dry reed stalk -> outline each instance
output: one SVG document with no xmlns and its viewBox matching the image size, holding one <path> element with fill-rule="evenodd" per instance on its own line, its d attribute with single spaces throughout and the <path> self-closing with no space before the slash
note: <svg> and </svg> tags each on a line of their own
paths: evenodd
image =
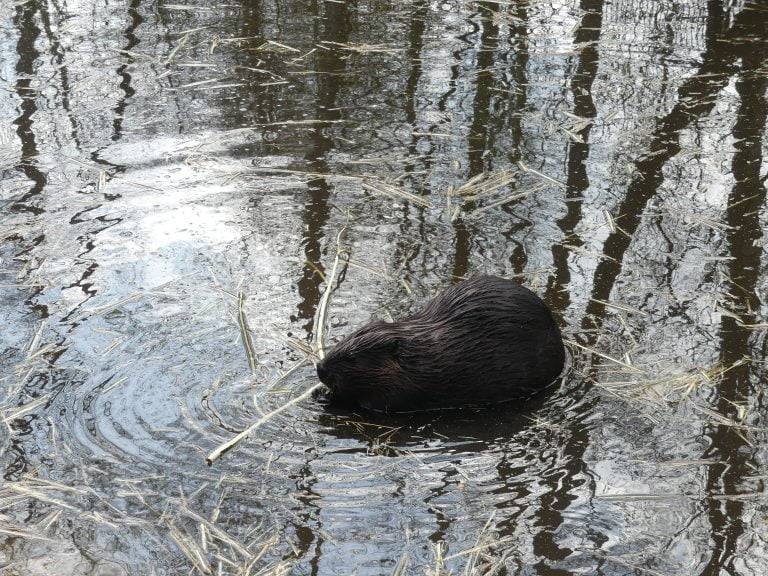
<svg viewBox="0 0 768 576">
<path fill-rule="evenodd" d="M 626 368 L 634 372 L 642 372 L 642 370 L 632 365 L 607 355 L 599 352 L 593 349 L 579 344 L 573 341 L 564 339 L 563 341 L 567 344 L 574 347 L 578 348 L 586 352 L 593 354 L 617 364 Z"/>
<path fill-rule="evenodd" d="M 394 570 L 392 576 L 404 576 L 408 568 L 410 561 L 409 554 L 408 556 L 407 551 L 400 559 L 396 565 Z"/>
<path fill-rule="evenodd" d="M 434 546 L 435 563 L 433 568 L 425 570 L 428 576 L 444 576 L 448 574 L 445 565 L 445 542 L 439 541 Z"/>
<path fill-rule="evenodd" d="M 21 527 L 8 527 L 0 525 L 0 533 L 14 538 L 22 538 L 52 542 L 55 541 L 52 539 Z"/>
<path fill-rule="evenodd" d="M 564 189 L 567 189 L 567 185 L 564 183 L 525 165 L 522 161 L 518 161 L 518 164 L 521 169 L 526 172 L 529 172 L 539 177 Z"/>
<path fill-rule="evenodd" d="M 205 527 L 211 536 L 215 536 L 220 541 L 226 544 L 235 551 L 246 559 L 250 559 L 253 555 L 250 551 L 245 548 L 242 544 L 235 540 L 224 531 L 214 524 L 191 510 L 185 506 L 180 506 L 180 512 L 200 525 Z"/>
<path fill-rule="evenodd" d="M 359 181 L 365 180 L 363 177 L 359 176 L 340 174 L 329 174 L 281 168 L 261 167 L 255 167 L 255 173 L 280 174 L 303 176 L 312 179 L 322 178 L 335 179 L 345 179 Z"/>
<path fill-rule="evenodd" d="M 203 86 L 209 84 L 217 82 L 224 79 L 223 77 L 219 78 L 214 78 L 203 80 L 201 80 L 178 86 L 179 87 L 170 87 L 164 89 L 170 91 L 175 91 Z"/>
<path fill-rule="evenodd" d="M 241 569 L 241 574 L 246 575 L 250 575 L 254 565 L 260 560 L 268 550 L 279 542 L 279 536 L 275 533 L 271 538 L 264 543 L 261 548 Z"/>
<path fill-rule="evenodd" d="M 22 406 L 11 409 L 3 416 L 3 422 L 8 423 L 25 414 L 32 411 L 39 406 L 46 403 L 50 399 L 50 395 L 45 395 L 37 399 Z"/>
<path fill-rule="evenodd" d="M 268 127 L 285 126 L 313 126 L 319 124 L 336 124 L 345 123 L 346 120 L 315 119 L 314 119 L 306 119 L 302 120 L 287 120 L 268 123 L 262 123 L 254 124 L 254 126 Z"/>
<path fill-rule="evenodd" d="M 382 182 L 370 181 L 362 184 L 364 189 L 374 193 L 408 201 L 414 204 L 427 208 L 431 208 L 432 206 L 431 202 L 420 196 L 411 193 L 394 186 Z"/>
<path fill-rule="evenodd" d="M 300 402 L 309 397 L 318 389 L 324 385 L 318 384 L 274 410 L 267 413 L 260 419 L 230 440 L 224 443 L 207 455 L 206 460 L 209 465 L 217 460 L 226 452 L 261 426 L 290 407 Z"/>
<path fill-rule="evenodd" d="M 634 308 L 624 304 L 610 302 L 594 298 L 590 298 L 590 300 L 603 305 L 607 307 L 643 316 L 647 316 L 648 314 L 636 308 Z"/>
<path fill-rule="evenodd" d="M 697 411 L 710 417 L 715 424 L 752 432 L 756 432 L 763 433 L 768 432 L 768 427 L 764 427 L 754 426 L 735 421 L 725 416 L 714 410 L 693 404 L 692 407 Z"/>
<path fill-rule="evenodd" d="M 245 297 L 243 291 L 238 291 L 238 323 L 240 330 L 241 338 L 246 354 L 250 370 L 252 374 L 255 374 L 258 364 L 254 350 L 246 315 L 244 307 L 245 301 Z"/>
<path fill-rule="evenodd" d="M 649 569 L 635 565 L 620 559 L 597 551 L 592 551 L 596 554 L 604 559 L 604 560 L 618 564 L 633 571 L 649 574 L 653 576 L 669 576 L 665 574 L 651 569 Z"/>
<path fill-rule="evenodd" d="M 643 380 L 634 380 L 612 381 L 598 383 L 599 387 L 623 399 L 639 399 L 648 394 L 654 394 L 656 400 L 663 404 L 669 402 L 671 394 L 680 394 L 683 398 L 687 397 L 696 389 L 704 384 L 713 382 L 734 368 L 743 364 L 749 360 L 742 359 L 729 366 L 716 365 L 707 369 L 699 369 L 678 374 L 658 378 Z M 694 404 L 694 409 L 699 409 Z"/>
<path fill-rule="evenodd" d="M 323 294 L 319 303 L 315 325 L 316 344 L 315 351 L 318 358 L 322 360 L 325 356 L 325 327 L 327 315 L 328 305 L 340 262 L 342 253 L 347 252 L 342 249 L 341 243 L 346 232 L 346 225 L 339 232 L 336 239 L 337 249 L 330 277 L 327 282 L 326 289 Z"/>
<path fill-rule="evenodd" d="M 462 555 L 468 554 L 470 555 L 464 570 L 465 576 L 471 576 L 473 573 L 479 559 L 481 551 L 496 543 L 494 541 L 486 542 L 482 542 L 487 539 L 486 534 L 495 515 L 495 511 L 493 511 L 478 535 L 475 545 L 472 549 L 464 551 L 446 558 L 446 560 Z"/>
<path fill-rule="evenodd" d="M 385 271 L 381 271 L 361 263 L 348 259 L 347 258 L 346 265 L 364 270 L 388 281 L 392 281 L 392 276 L 388 275 Z M 397 280 L 409 295 L 411 295 L 412 291 L 410 286 L 405 279 L 397 277 Z"/>
<path fill-rule="evenodd" d="M 282 374 L 273 380 L 266 388 L 269 390 L 271 390 L 280 383 L 289 377 L 294 373 L 305 365 L 306 365 L 309 360 L 308 358 L 303 358 L 294 364 Z"/>
<path fill-rule="evenodd" d="M 461 136 L 448 133 L 430 132 L 422 132 L 412 131 L 411 135 L 415 137 L 432 137 L 437 138 L 460 139 Z"/>
<path fill-rule="evenodd" d="M 61 508 L 65 508 L 75 512 L 81 512 L 81 510 L 62 501 L 50 497 L 38 491 L 26 487 L 18 483 L 14 483 L 9 486 L 9 489 L 20 494 L 33 499 L 60 507 Z"/>
<path fill-rule="evenodd" d="M 204 551 L 200 549 L 196 542 L 190 537 L 182 532 L 171 523 L 169 526 L 171 539 L 177 544 L 182 552 L 190 561 L 196 569 L 204 574 L 212 574 L 211 568 L 206 559 Z"/>
<path fill-rule="evenodd" d="M 189 39 L 192 32 L 184 34 L 174 49 L 170 53 L 164 63 L 165 65 L 169 64 L 182 48 L 185 46 Z"/>
<path fill-rule="evenodd" d="M 268 40 L 253 50 L 258 51 L 283 52 L 301 53 L 301 51 L 293 47 L 272 40 Z"/>
<path fill-rule="evenodd" d="M 476 209 L 468 215 L 469 219 L 473 219 L 484 212 L 504 205 L 519 199 L 525 198 L 537 190 L 530 190 L 525 192 L 513 194 Z"/>
<path fill-rule="evenodd" d="M 228 84 L 220 84 L 211 86 L 207 86 L 195 88 L 195 90 L 208 91 L 223 89 L 227 89 L 232 88 L 244 86 L 247 84 L 243 83 L 230 83 Z"/>
<path fill-rule="evenodd" d="M 513 182 L 516 178 L 518 172 L 510 170 L 502 170 L 497 172 L 483 173 L 477 175 L 453 190 L 453 196 L 465 196 L 472 200 L 476 200 L 482 196 L 486 196 L 495 191 Z"/>
<path fill-rule="evenodd" d="M 341 49 L 360 54 L 377 53 L 400 53 L 406 50 L 405 48 L 397 47 L 393 47 L 383 44 L 368 44 L 362 43 L 360 44 L 344 43 L 329 41 L 323 41 L 321 47 L 330 46 L 336 47 Z"/>
</svg>

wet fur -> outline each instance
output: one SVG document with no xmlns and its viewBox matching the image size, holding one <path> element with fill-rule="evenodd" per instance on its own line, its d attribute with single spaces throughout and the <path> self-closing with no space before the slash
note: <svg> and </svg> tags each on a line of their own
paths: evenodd
<svg viewBox="0 0 768 576">
<path fill-rule="evenodd" d="M 547 307 L 534 293 L 512 281 L 492 276 L 475 276 L 449 288 L 432 300 L 421 312 L 393 323 L 373 322 L 356 331 L 336 346 L 318 366 L 318 376 L 329 387 L 332 399 L 376 410 L 405 411 L 484 404 L 513 398 L 530 396 L 550 384 L 563 370 L 564 350 L 560 332 Z"/>
</svg>

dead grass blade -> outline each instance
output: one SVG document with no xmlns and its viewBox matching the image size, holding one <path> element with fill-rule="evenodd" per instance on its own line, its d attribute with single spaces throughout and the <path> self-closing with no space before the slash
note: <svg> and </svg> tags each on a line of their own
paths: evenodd
<svg viewBox="0 0 768 576">
<path fill-rule="evenodd" d="M 607 355 L 597 351 L 592 348 L 587 347 L 577 343 L 573 341 L 564 339 L 563 341 L 567 344 L 610 361 L 614 363 L 630 370 L 634 372 L 642 372 L 642 370 L 632 365 Z"/>
<path fill-rule="evenodd" d="M 255 374 L 258 364 L 254 350 L 251 336 L 244 307 L 245 301 L 245 297 L 243 291 L 238 291 L 238 323 L 240 330 L 241 338 L 247 357 L 250 370 L 252 374 Z"/>
<path fill-rule="evenodd" d="M 363 184 L 363 188 L 371 192 L 391 197 L 397 199 L 402 199 L 425 208 L 431 208 L 433 204 L 423 197 L 413 194 L 402 189 L 385 183 L 376 181 L 369 181 L 364 183 Z"/>
<path fill-rule="evenodd" d="M 22 406 L 10 409 L 3 415 L 3 421 L 8 423 L 33 410 L 49 401 L 51 395 L 45 395 L 37 399 Z"/>
<path fill-rule="evenodd" d="M 528 172 L 537 176 L 540 178 L 558 186 L 564 189 L 567 189 L 567 185 L 564 183 L 525 165 L 522 161 L 518 161 L 518 164 L 523 171 Z"/>
<path fill-rule="evenodd" d="M 190 561 L 198 571 L 204 574 L 212 574 L 212 572 L 204 551 L 200 547 L 195 540 L 184 533 L 172 523 L 169 525 L 171 538 L 177 544 L 182 552 Z"/>
<path fill-rule="evenodd" d="M 326 288 L 321 298 L 318 308 L 315 326 L 316 343 L 315 350 L 317 357 L 322 360 L 325 356 L 325 327 L 327 320 L 327 315 L 328 305 L 333 288 L 333 284 L 336 277 L 341 259 L 341 255 L 347 252 L 342 247 L 342 242 L 347 229 L 345 225 L 339 232 L 336 239 L 337 249 L 332 269 L 331 274 L 326 283 Z"/>
</svg>

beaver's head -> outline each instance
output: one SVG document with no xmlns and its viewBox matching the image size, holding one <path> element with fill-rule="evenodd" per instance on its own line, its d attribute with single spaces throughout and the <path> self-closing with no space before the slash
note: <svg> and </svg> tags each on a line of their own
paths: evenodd
<svg viewBox="0 0 768 576">
<path fill-rule="evenodd" d="M 408 377 L 401 365 L 400 354 L 406 343 L 396 324 L 379 321 L 365 326 L 345 339 L 329 352 L 326 357 L 317 364 L 317 373 L 319 378 L 330 390 L 331 398 L 366 407 L 388 405 L 387 398 L 396 398 L 401 390 L 407 386 Z"/>
</svg>

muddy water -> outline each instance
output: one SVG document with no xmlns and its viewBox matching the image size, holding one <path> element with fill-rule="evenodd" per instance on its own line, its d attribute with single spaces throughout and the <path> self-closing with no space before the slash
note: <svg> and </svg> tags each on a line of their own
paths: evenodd
<svg viewBox="0 0 768 576">
<path fill-rule="evenodd" d="M 1 389 L 0 572 L 14 575 L 339 574 L 764 574 L 768 559 L 765 375 L 765 167 L 768 72 L 768 9 L 755 2 L 578 1 L 432 2 L 199 2 L 7 0 L 0 5 L 0 239 Z M 328 313 L 331 341 L 373 317 L 390 319 L 414 310 L 441 287 L 476 271 L 515 277 L 535 289 L 554 308 L 570 345 L 572 364 L 554 394 L 526 405 L 398 418 L 331 411 L 315 400 L 304 400 L 270 421 L 209 467 L 205 454 L 317 382 L 311 366 L 301 364 L 343 227 L 348 256 Z"/>
</svg>

